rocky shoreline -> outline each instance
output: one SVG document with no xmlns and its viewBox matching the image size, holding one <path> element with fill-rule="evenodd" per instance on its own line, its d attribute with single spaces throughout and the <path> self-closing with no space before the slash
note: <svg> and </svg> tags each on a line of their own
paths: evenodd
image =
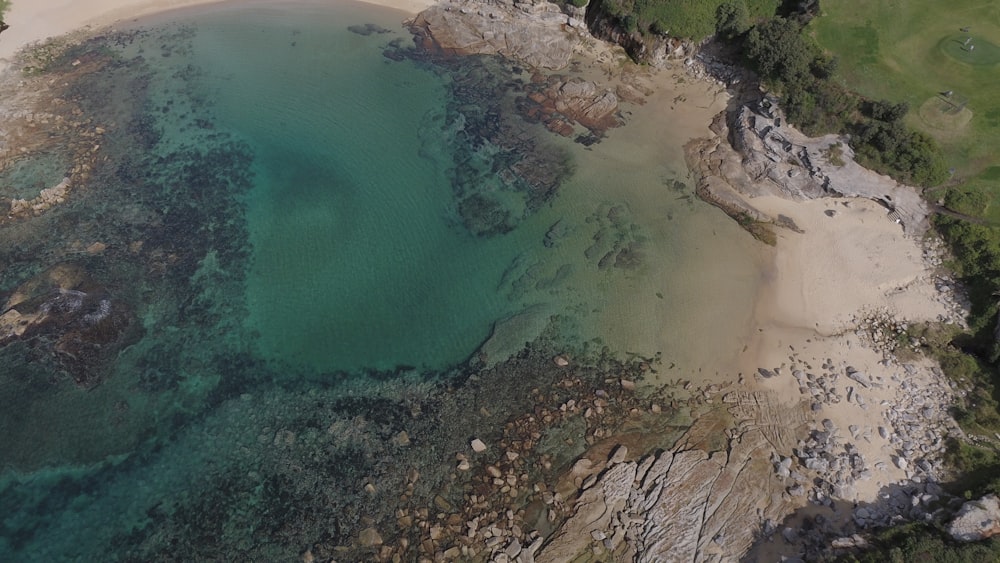
<svg viewBox="0 0 1000 563">
<path fill-rule="evenodd" d="M 693 418 L 688 431 L 673 444 L 660 444 L 660 454 L 630 442 L 632 435 L 606 437 L 556 482 L 535 485 L 536 492 L 561 491 L 543 498 L 551 508 L 543 531 L 525 532 L 524 522 L 483 532 L 478 521 L 465 523 L 468 542 L 456 554 L 497 561 L 558 561 L 580 556 L 618 560 L 729 560 L 751 553 L 774 553 L 810 559 L 845 549 L 866 547 L 865 533 L 905 521 L 945 522 L 963 503 L 947 494 L 939 483 L 948 476 L 942 460 L 946 436 L 962 440 L 962 433 L 948 411 L 955 391 L 932 362 L 897 362 L 890 346 L 896 335 L 884 333 L 895 319 L 874 314 L 856 321 L 859 344 L 884 355 L 878 375 L 871 375 L 835 358 L 805 360 L 794 353 L 779 367 L 760 367 L 752 382 L 739 377 L 742 390 L 697 389 L 691 399 L 714 409 Z M 911 237 L 927 231 L 928 208 L 915 189 L 857 166 L 846 140 L 835 136 L 811 140 L 786 125 L 773 100 L 758 96 L 719 116 L 713 124 L 714 138 L 693 141 L 688 148 L 689 164 L 698 179 L 698 195 L 736 218 L 798 231 L 803 227 L 783 216 L 772 216 L 754 206 L 753 197 L 772 195 L 798 200 L 826 197 L 860 197 L 879 202 L 888 218 L 900 224 Z M 437 45 L 452 52 L 497 52 L 531 64 L 523 52 L 506 52 L 489 40 L 506 36 L 493 30 L 501 24 L 496 4 L 487 9 L 449 4 L 430 15 L 440 28 L 478 29 L 475 39 L 458 39 L 423 20 L 427 36 L 444 37 Z M 736 86 L 747 74 L 696 56 L 683 63 L 688 75 Z M 965 310 L 957 284 L 944 277 L 936 290 L 950 312 L 938 320 L 960 323 Z M 841 424 L 824 415 L 828 409 L 838 410 L 840 420 L 854 410 L 877 414 L 878 424 Z M 540 29 L 563 17 L 574 34 L 585 37 L 570 16 L 546 8 Z M 800 397 L 791 403 L 770 391 L 780 379 Z M 520 10 L 509 25 L 528 25 L 523 17 L 541 9 L 521 4 L 506 13 Z M 537 65 L 562 69 L 568 48 L 552 50 L 556 58 Z M 925 259 L 929 269 L 940 265 L 939 248 L 926 248 Z M 725 431 L 725 442 L 710 444 L 705 426 Z M 502 488 L 512 474 L 496 468 L 493 484 Z M 884 453 L 866 457 L 857 446 L 863 442 L 867 452 L 875 445 Z M 876 495 L 866 501 L 856 488 L 870 490 L 874 480 Z M 587 411 L 588 406 L 562 405 L 569 412 Z M 473 25 L 453 21 L 472 12 Z M 513 459 L 530 460 L 530 452 L 519 451 Z M 752 474 L 755 480 L 752 494 L 745 480 Z M 762 497 L 770 499 L 763 510 L 755 503 Z M 769 495 L 759 495 L 762 479 Z M 491 31 L 481 31 L 485 19 Z"/>
</svg>

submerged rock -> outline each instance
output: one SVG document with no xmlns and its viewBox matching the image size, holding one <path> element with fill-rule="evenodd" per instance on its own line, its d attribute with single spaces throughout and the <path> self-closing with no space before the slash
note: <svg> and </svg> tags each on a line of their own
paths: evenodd
<svg viewBox="0 0 1000 563">
<path fill-rule="evenodd" d="M 0 347 L 16 340 L 31 340 L 50 350 L 56 363 L 69 374 L 78 385 L 88 387 L 99 384 L 107 371 L 108 363 L 116 358 L 117 353 L 137 335 L 132 310 L 92 278 L 83 267 L 72 264 L 59 264 L 37 275 L 20 285 L 9 295 L 0 312 Z"/>
</svg>

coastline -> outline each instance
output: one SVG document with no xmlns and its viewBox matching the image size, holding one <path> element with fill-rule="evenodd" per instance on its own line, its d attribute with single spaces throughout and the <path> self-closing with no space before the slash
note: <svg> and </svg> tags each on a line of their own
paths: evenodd
<svg viewBox="0 0 1000 563">
<path fill-rule="evenodd" d="M 85 3 L 68 0 L 36 0 L 29 2 L 23 1 L 13 2 L 5 15 L 5 20 L 11 27 L 0 36 L 0 71 L 10 65 L 17 52 L 30 45 L 70 33 L 99 29 L 127 20 L 131 20 L 174 10 L 214 4 L 223 4 L 231 0 L 99 0 Z M 370 4 L 398 10 L 413 15 L 434 4 L 434 0 L 357 0 Z M 276 0 L 285 3 L 328 3 L 321 0 Z"/>
<path fill-rule="evenodd" d="M 858 503 L 876 503 L 881 490 L 914 477 L 916 469 L 892 460 L 899 452 L 899 439 L 878 436 L 876 428 L 889 425 L 891 412 L 909 392 L 902 384 L 903 362 L 887 359 L 860 335 L 868 311 L 888 311 L 894 320 L 906 322 L 955 318 L 956 309 L 943 302 L 934 282 L 933 258 L 925 254 L 921 241 L 904 234 L 876 203 L 863 199 L 826 199 L 795 201 L 768 196 L 750 199 L 757 208 L 771 216 L 787 215 L 805 231 L 779 230 L 776 248 L 763 252 L 760 288 L 750 307 L 749 320 L 729 321 L 747 328 L 745 340 L 720 345 L 730 351 L 742 348 L 733 370 L 719 375 L 697 374 L 686 365 L 683 377 L 696 377 L 700 384 L 741 382 L 740 391 L 771 394 L 790 411 L 816 403 L 803 389 L 803 382 L 791 374 L 797 366 L 826 364 L 829 357 L 841 372 L 848 366 L 857 368 L 879 384 L 865 393 L 867 407 L 849 399 L 825 402 L 804 417 L 811 428 L 822 428 L 822 420 L 829 419 L 846 439 L 848 427 L 859 426 L 858 435 L 869 429 L 868 437 L 853 442 L 869 464 L 883 462 L 884 468 L 873 472 L 870 480 L 857 480 L 840 498 Z M 119 21 L 181 8 L 220 3 L 216 0 L 162 0 L 156 1 L 102 0 L 99 8 L 88 7 L 89 14 L 67 2 L 46 2 L 19 11 L 15 2 L 7 20 L 14 26 L 0 38 L 0 59 L 9 60 L 7 48 L 17 42 L 15 50 L 40 40 L 82 28 L 111 25 Z M 922 360 L 905 369 L 909 381 L 922 388 L 934 388 L 934 393 L 945 393 L 930 361 Z M 414 13 L 432 4 L 418 1 L 379 0 L 369 3 Z M 839 511 L 840 524 L 849 525 L 852 513 Z M 793 494 L 788 500 L 793 505 L 805 505 L 805 499 Z M 761 377 L 761 368 L 779 373 L 778 377 Z M 656 124 L 644 121 L 643 129 L 656 130 Z M 665 329 L 657 338 L 667 339 L 673 336 Z M 58 19 L 45 15 L 61 9 Z M 17 26 L 26 35 L 10 34 Z M 669 72 L 661 69 L 657 84 Z M 28 25 L 17 23 L 16 17 L 25 19 Z M 776 453 L 792 457 L 791 450 Z M 706 349 L 720 344 L 708 341 Z M 721 270 L 712 275 L 730 275 Z M 944 405 L 935 405 L 937 415 Z M 661 118 L 669 125 L 669 114 Z M 708 319 L 716 324 L 724 319 Z"/>
</svg>

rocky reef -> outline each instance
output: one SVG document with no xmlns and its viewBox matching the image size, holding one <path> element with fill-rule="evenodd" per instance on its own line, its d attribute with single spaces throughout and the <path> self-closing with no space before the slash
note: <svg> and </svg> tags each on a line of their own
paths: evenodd
<svg viewBox="0 0 1000 563">
<path fill-rule="evenodd" d="M 558 70 L 566 67 L 579 41 L 588 35 L 583 21 L 562 12 L 558 5 L 544 0 L 531 0 L 524 2 L 505 1 L 492 3 L 485 3 L 473 0 L 449 1 L 434 4 L 421 13 L 408 24 L 416 35 L 418 45 L 426 51 L 446 54 L 465 55 L 474 54 L 501 55 L 538 69 Z"/>
<path fill-rule="evenodd" d="M 510 3 L 446 2 L 430 7 L 406 24 L 414 35 L 415 49 L 407 49 L 397 41 L 385 51 L 390 60 L 414 59 L 449 77 L 451 97 L 444 117 L 427 125 L 427 142 L 432 144 L 444 141 L 456 156 L 451 175 L 459 219 L 470 232 L 483 237 L 508 232 L 527 216 L 555 195 L 561 182 L 572 173 L 572 166 L 564 152 L 548 141 L 534 123 L 542 124 L 549 131 L 587 145 L 600 141 L 606 131 L 624 123 L 617 90 L 588 79 L 551 71 L 568 68 L 577 49 L 589 36 L 584 25 L 549 2 Z M 629 103 L 642 103 L 642 92 L 625 86 L 621 92 Z"/>
<path fill-rule="evenodd" d="M 6 387 L 3 456 L 6 465 L 25 471 L 57 461 L 90 463 L 133 448 L 141 438 L 168 434 L 182 419 L 169 404 L 202 404 L 221 374 L 237 375 L 239 368 L 226 350 L 196 346 L 239 324 L 243 305 L 239 285 L 248 255 L 241 197 L 250 186 L 250 155 L 246 146 L 211 128 L 211 105 L 185 91 L 195 68 L 177 68 L 165 85 L 143 55 L 123 56 L 136 41 L 162 40 L 160 51 L 169 53 L 184 49 L 190 30 L 118 32 L 59 43 L 25 53 L 12 74 L 7 74 L 0 88 L 5 93 L 4 156 L 0 164 L 0 197 L 11 210 L 0 218 L 0 230 L 5 242 L 0 257 L 0 363 L 13 367 L 1 376 Z M 163 136 L 164 122 L 191 132 L 187 144 Z M 77 419 L 101 413 L 94 425 L 79 425 Z M 170 103 L 156 101 L 163 91 L 176 95 Z M 55 400 L 60 408 L 39 408 Z M 209 385 L 196 390 L 199 380 Z"/>
<path fill-rule="evenodd" d="M 79 386 L 88 387 L 98 384 L 107 371 L 107 365 L 126 346 L 134 342 L 141 333 L 132 310 L 89 276 L 84 268 L 77 264 L 58 264 L 35 276 L 13 290 L 0 310 L 0 348 L 15 340 L 30 341 L 33 353 L 42 363 L 52 363 L 52 369 L 66 371 Z M 91 247 L 97 253 L 101 247 Z"/>
</svg>

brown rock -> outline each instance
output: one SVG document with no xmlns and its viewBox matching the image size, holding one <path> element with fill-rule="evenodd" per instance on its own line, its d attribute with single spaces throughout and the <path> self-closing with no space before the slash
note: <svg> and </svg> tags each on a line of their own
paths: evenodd
<svg viewBox="0 0 1000 563">
<path fill-rule="evenodd" d="M 433 501 L 436 507 L 444 512 L 452 512 L 454 509 L 452 505 L 445 499 L 440 495 L 434 497 Z"/>
<path fill-rule="evenodd" d="M 372 547 L 382 545 L 383 539 L 377 530 L 373 526 L 360 531 L 358 540 L 360 545 L 366 547 Z"/>
<path fill-rule="evenodd" d="M 399 432 L 393 439 L 393 443 L 397 445 L 402 447 L 409 446 L 411 442 L 407 432 L 405 430 Z"/>
</svg>

